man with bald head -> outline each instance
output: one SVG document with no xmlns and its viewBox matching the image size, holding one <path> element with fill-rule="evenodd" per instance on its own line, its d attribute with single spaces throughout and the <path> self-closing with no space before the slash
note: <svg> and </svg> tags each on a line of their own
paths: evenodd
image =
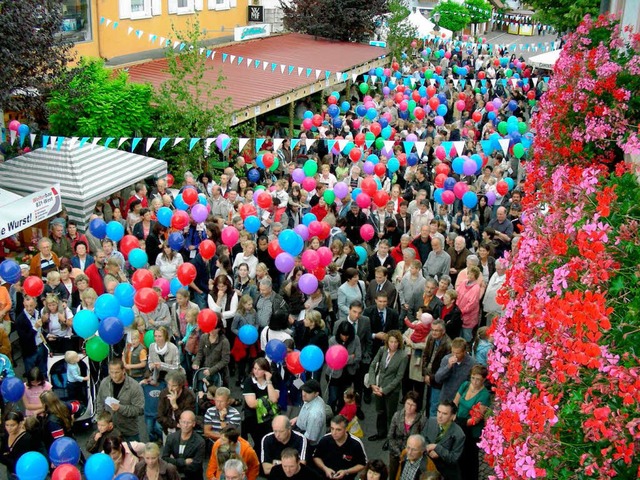
<svg viewBox="0 0 640 480">
<path fill-rule="evenodd" d="M 178 427 L 180 428 L 176 432 L 169 434 L 163 449 L 162 458 L 167 462 L 175 465 L 182 479 L 193 478 L 202 478 L 203 474 L 203 465 L 205 458 L 205 441 L 199 434 L 194 431 L 196 424 L 196 418 L 195 413 L 189 410 L 185 410 L 180 416 Z"/>
<path fill-rule="evenodd" d="M 511 245 L 511 241 L 514 232 L 512 223 L 507 216 L 507 209 L 504 207 L 499 207 L 497 210 L 495 219 L 491 220 L 487 227 L 495 230 L 495 239 L 498 243 L 495 254 L 495 258 L 497 259 L 502 257 L 505 251 L 509 250 Z"/>
<path fill-rule="evenodd" d="M 279 415 L 274 418 L 272 422 L 272 432 L 264 436 L 262 440 L 261 455 L 260 461 L 265 475 L 269 475 L 273 466 L 281 463 L 281 455 L 284 449 L 288 448 L 292 448 L 299 452 L 301 462 L 305 463 L 307 454 L 307 439 L 299 432 L 292 430 L 292 426 L 288 417 L 284 415 Z"/>
<path fill-rule="evenodd" d="M 427 471 L 426 445 L 426 439 L 421 435 L 416 434 L 408 436 L 405 449 L 402 451 L 398 468 L 400 474 L 399 478 L 409 480 L 419 480 L 423 474 Z"/>
</svg>

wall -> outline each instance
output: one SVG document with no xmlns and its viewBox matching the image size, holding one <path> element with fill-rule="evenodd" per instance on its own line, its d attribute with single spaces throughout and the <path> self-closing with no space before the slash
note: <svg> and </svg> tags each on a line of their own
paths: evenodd
<svg viewBox="0 0 640 480">
<path fill-rule="evenodd" d="M 143 59 L 146 53 L 160 50 L 160 37 L 171 38 L 172 24 L 179 30 L 186 30 L 187 22 L 196 20 L 196 13 L 202 29 L 206 30 L 205 39 L 210 40 L 233 37 L 233 28 L 247 25 L 247 10 L 248 0 L 90 0 L 90 15 L 92 19 L 92 39 L 84 42 L 76 42 L 75 48 L 78 60 L 81 56 L 101 57 L 110 60 L 120 57 Z M 110 19 L 111 23 L 107 27 L 106 23 L 100 24 L 100 18 Z M 149 38 L 150 33 L 158 36 L 152 43 Z M 143 32 L 138 39 L 134 31 Z M 129 27 L 134 29 L 133 33 L 127 34 Z M 118 22 L 117 28 L 113 28 L 114 22 Z"/>
</svg>

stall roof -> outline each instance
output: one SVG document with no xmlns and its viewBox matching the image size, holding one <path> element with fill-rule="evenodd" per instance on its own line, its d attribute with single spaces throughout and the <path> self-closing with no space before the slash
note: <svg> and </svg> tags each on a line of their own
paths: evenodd
<svg viewBox="0 0 640 480">
<path fill-rule="evenodd" d="M 55 145 L 38 149 L 0 164 L 0 186 L 19 195 L 27 195 L 55 183 L 61 183 L 62 203 L 68 209 L 69 217 L 85 225 L 98 200 L 148 177 L 166 175 L 168 165 L 164 161 L 98 145 L 84 144 L 81 148 L 77 140 L 65 139 L 59 150 Z"/>
<path fill-rule="evenodd" d="M 216 82 L 219 72 L 225 77 L 224 88 L 219 95 L 224 98 L 229 98 L 231 110 L 235 113 L 234 124 L 285 105 L 303 97 L 344 81 L 336 77 L 336 73 L 360 74 L 384 63 L 383 56 L 387 54 L 387 49 L 357 43 L 341 42 L 295 33 L 280 35 L 237 43 L 217 49 L 213 60 L 208 61 L 211 67 L 205 75 L 212 83 Z M 166 58 L 129 66 L 128 71 L 131 81 L 142 83 L 148 82 L 157 88 L 169 77 Z M 327 70 L 331 74 L 326 78 Z M 294 68 L 289 74 L 290 67 Z"/>
<path fill-rule="evenodd" d="M 547 52 L 534 56 L 530 57 L 528 63 L 535 67 L 553 70 L 555 64 L 559 58 L 562 49 L 552 51 Z"/>
</svg>

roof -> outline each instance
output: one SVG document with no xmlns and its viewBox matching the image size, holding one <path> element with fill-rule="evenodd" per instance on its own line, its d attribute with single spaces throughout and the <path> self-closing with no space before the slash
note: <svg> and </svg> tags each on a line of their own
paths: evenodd
<svg viewBox="0 0 640 480">
<path fill-rule="evenodd" d="M 232 112 L 238 112 L 263 103 L 268 100 L 313 84 L 325 80 L 327 70 L 331 72 L 328 79 L 329 85 L 322 84 L 325 88 L 337 83 L 335 72 L 347 73 L 360 66 L 367 68 L 356 73 L 366 73 L 371 67 L 369 63 L 388 53 L 385 49 L 357 43 L 341 42 L 294 33 L 274 36 L 237 43 L 216 50 L 213 60 L 208 60 L 212 68 L 204 75 L 214 84 L 221 69 L 225 79 L 224 84 L 226 88 L 219 94 L 225 98 L 230 98 Z M 131 80 L 140 83 L 148 82 L 156 88 L 169 78 L 166 59 L 159 59 L 129 67 L 128 72 Z M 290 102 L 284 102 L 269 109 L 275 109 Z M 261 63 L 256 69 L 256 59 Z M 307 69 L 311 69 L 311 73 L 307 77 Z M 289 73 L 290 67 L 294 67 L 293 72 Z M 237 63 L 242 56 L 242 63 Z M 299 67 L 304 70 L 299 74 Z M 226 61 L 222 61 L 225 53 Z M 317 70 L 321 74 L 316 77 Z M 284 74 L 281 70 L 284 65 Z"/>
<path fill-rule="evenodd" d="M 62 203 L 68 209 L 69 217 L 84 225 L 93 211 L 96 201 L 150 176 L 166 176 L 167 165 L 164 161 L 98 145 L 85 144 L 81 147 L 70 139 L 65 139 L 60 149 L 51 146 L 40 148 L 0 164 L 0 186 L 12 192 L 22 195 L 27 195 L 57 182 L 61 183 Z"/>
<path fill-rule="evenodd" d="M 530 57 L 527 63 L 535 67 L 547 69 L 552 70 L 559 57 L 562 49 L 547 52 L 534 56 Z"/>
</svg>

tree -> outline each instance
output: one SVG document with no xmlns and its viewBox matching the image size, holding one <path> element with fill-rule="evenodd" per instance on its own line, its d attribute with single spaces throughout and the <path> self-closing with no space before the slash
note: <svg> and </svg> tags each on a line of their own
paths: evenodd
<svg viewBox="0 0 640 480">
<path fill-rule="evenodd" d="M 222 96 L 221 91 L 224 87 L 223 83 L 224 77 L 220 73 L 213 85 L 205 75 L 211 69 L 205 56 L 199 53 L 201 48 L 205 48 L 199 21 L 188 22 L 185 32 L 172 29 L 172 37 L 187 46 L 178 52 L 171 48 L 166 48 L 166 56 L 170 78 L 164 82 L 154 96 L 156 129 L 154 136 L 176 138 L 202 138 L 191 150 L 188 142 L 182 142 L 172 148 L 160 150 L 155 148 L 149 153 L 155 157 L 167 160 L 171 170 L 179 179 L 186 170 L 202 171 L 206 169 L 203 139 L 228 131 L 231 121 L 229 108 L 230 99 Z"/>
<path fill-rule="evenodd" d="M 441 1 L 432 11 L 432 14 L 440 13 L 440 20 L 438 25 L 454 32 L 458 32 L 464 30 L 470 22 L 471 18 L 467 9 L 464 5 L 459 4 L 452 0 Z"/>
<path fill-rule="evenodd" d="M 475 25 L 487 22 L 491 19 L 492 15 L 492 7 L 487 1 L 483 0 L 465 0 L 464 5 L 467 9 L 469 13 L 470 17 L 470 22 Z"/>
<path fill-rule="evenodd" d="M 287 2 L 280 0 L 280 5 L 283 10 L 285 28 L 291 31 L 343 41 L 360 42 L 373 32 L 374 18 L 387 12 L 386 0 L 291 0 Z"/>
<path fill-rule="evenodd" d="M 0 0 L 0 56 L 2 63 L 0 70 L 0 125 L 3 125 L 3 110 L 12 110 L 19 111 L 30 119 L 39 118 L 44 107 L 45 100 L 52 83 L 51 81 L 63 72 L 70 57 L 71 44 L 64 43 L 59 33 L 62 25 L 61 2 L 52 0 Z"/>
<path fill-rule="evenodd" d="M 391 57 L 399 59 L 404 51 L 409 48 L 411 43 L 417 36 L 417 28 L 405 20 L 409 16 L 410 12 L 403 0 L 389 0 L 388 6 L 389 12 L 387 21 L 388 25 L 387 45 L 391 53 Z"/>
<path fill-rule="evenodd" d="M 47 103 L 50 113 L 49 121 L 52 135 L 91 137 L 139 137 L 148 135 L 152 130 L 151 109 L 152 87 L 128 82 L 128 75 L 124 70 L 116 73 L 104 67 L 104 61 L 97 59 L 82 59 L 79 65 L 61 76 L 57 82 L 50 99 Z"/>
<path fill-rule="evenodd" d="M 536 12 L 535 18 L 542 23 L 553 26 L 557 31 L 561 33 L 574 31 L 583 19 L 585 15 L 589 14 L 594 17 L 598 17 L 600 5 L 600 0 L 531 0 L 527 2 Z"/>
</svg>

